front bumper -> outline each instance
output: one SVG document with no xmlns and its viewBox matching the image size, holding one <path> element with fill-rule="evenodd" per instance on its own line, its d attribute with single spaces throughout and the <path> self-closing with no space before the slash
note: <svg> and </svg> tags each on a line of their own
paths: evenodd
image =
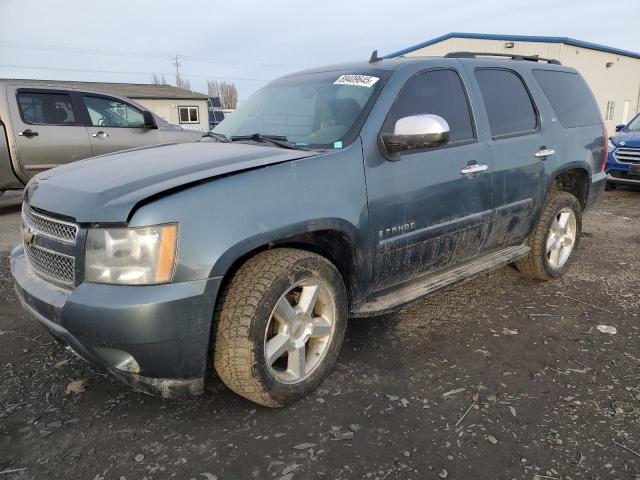
<svg viewBox="0 0 640 480">
<path fill-rule="evenodd" d="M 632 176 L 628 175 L 629 163 L 621 163 L 617 161 L 612 152 L 609 152 L 605 171 L 607 174 L 607 182 L 621 185 L 640 186 L 640 176 Z"/>
<path fill-rule="evenodd" d="M 640 177 L 632 177 L 628 176 L 623 173 L 615 172 L 617 171 L 611 171 L 607 176 L 607 181 L 614 184 L 634 186 L 640 186 Z"/>
<path fill-rule="evenodd" d="M 33 273 L 25 257 L 23 248 L 19 245 L 11 254 L 10 262 L 17 295 L 26 311 L 57 340 L 86 361 L 105 368 L 136 389 L 166 397 L 181 397 L 202 393 L 205 372 L 209 363 L 209 351 L 212 317 L 221 277 L 193 281 L 150 286 L 123 286 L 83 283 L 72 290 L 63 289 L 41 279 Z"/>
</svg>

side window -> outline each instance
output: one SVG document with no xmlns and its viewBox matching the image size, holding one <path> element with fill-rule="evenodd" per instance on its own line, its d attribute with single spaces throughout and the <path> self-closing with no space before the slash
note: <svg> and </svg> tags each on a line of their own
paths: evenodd
<svg viewBox="0 0 640 480">
<path fill-rule="evenodd" d="M 142 112 L 138 109 L 121 101 L 104 97 L 86 96 L 82 98 L 87 109 L 93 126 L 108 127 L 120 127 L 137 128 L 144 127 L 144 120 Z"/>
<path fill-rule="evenodd" d="M 468 100 L 459 76 L 454 70 L 444 69 L 424 72 L 413 77 L 406 82 L 394 104 L 385 122 L 384 131 L 392 132 L 397 120 L 407 116 L 423 114 L 435 114 L 445 119 L 450 126 L 450 143 L 473 140 L 475 136 Z"/>
<path fill-rule="evenodd" d="M 17 101 L 23 121 L 28 124 L 72 125 L 76 123 L 71 96 L 69 94 L 36 92 L 19 92 L 17 95 Z"/>
<path fill-rule="evenodd" d="M 549 70 L 534 70 L 533 73 L 550 103 L 561 124 L 566 128 L 570 128 L 591 125 L 596 125 L 602 123 L 600 112 L 586 83 L 579 74 L 575 73 Z M 615 102 L 611 101 L 607 105 L 607 120 L 612 119 Z"/>
<path fill-rule="evenodd" d="M 179 106 L 179 123 L 199 123 L 199 108 L 196 106 Z"/>
<path fill-rule="evenodd" d="M 477 69 L 475 73 L 481 92 L 486 109 L 492 134 L 495 137 L 528 133 L 537 129 L 538 125 L 538 116 L 528 91 L 520 77 L 512 71 L 500 69 Z"/>
</svg>

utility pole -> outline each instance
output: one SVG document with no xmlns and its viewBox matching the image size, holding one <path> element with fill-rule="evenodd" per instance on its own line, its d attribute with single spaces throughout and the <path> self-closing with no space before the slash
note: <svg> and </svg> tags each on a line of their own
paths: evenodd
<svg viewBox="0 0 640 480">
<path fill-rule="evenodd" d="M 181 64 L 179 60 L 180 56 L 176 54 L 174 58 L 174 64 L 176 71 L 176 85 L 177 87 L 181 87 L 182 81 L 179 70 Z"/>
</svg>

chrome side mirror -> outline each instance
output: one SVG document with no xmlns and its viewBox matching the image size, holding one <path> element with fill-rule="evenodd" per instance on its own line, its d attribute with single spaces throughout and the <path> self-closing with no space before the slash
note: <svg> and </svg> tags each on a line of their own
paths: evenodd
<svg viewBox="0 0 640 480">
<path fill-rule="evenodd" d="M 384 133 L 381 137 L 382 143 L 387 152 L 396 158 L 398 153 L 404 151 L 438 147 L 444 145 L 449 141 L 450 133 L 450 128 L 446 120 L 437 115 L 429 114 L 415 115 L 401 118 L 396 122 L 393 133 Z"/>
</svg>

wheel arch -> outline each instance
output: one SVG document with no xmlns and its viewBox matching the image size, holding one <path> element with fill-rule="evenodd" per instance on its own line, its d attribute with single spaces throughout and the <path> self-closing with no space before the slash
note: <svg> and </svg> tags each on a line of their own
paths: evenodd
<svg viewBox="0 0 640 480">
<path fill-rule="evenodd" d="M 573 194 L 577 199 L 583 211 L 586 207 L 589 196 L 589 191 L 591 180 L 591 172 L 588 164 L 579 162 L 570 162 L 554 172 L 547 187 L 545 198 L 547 198 L 550 192 L 555 191 L 564 191 Z"/>
<path fill-rule="evenodd" d="M 347 289 L 349 304 L 357 303 L 359 296 L 359 265 L 356 244 L 357 232 L 356 227 L 345 221 L 338 219 L 326 219 L 292 225 L 272 231 L 261 233 L 246 239 L 229 248 L 220 257 L 212 269 L 211 276 L 223 276 L 223 286 L 245 262 L 252 257 L 264 251 L 271 249 L 288 247 L 312 252 L 324 257 L 333 263 L 340 273 Z"/>
</svg>

